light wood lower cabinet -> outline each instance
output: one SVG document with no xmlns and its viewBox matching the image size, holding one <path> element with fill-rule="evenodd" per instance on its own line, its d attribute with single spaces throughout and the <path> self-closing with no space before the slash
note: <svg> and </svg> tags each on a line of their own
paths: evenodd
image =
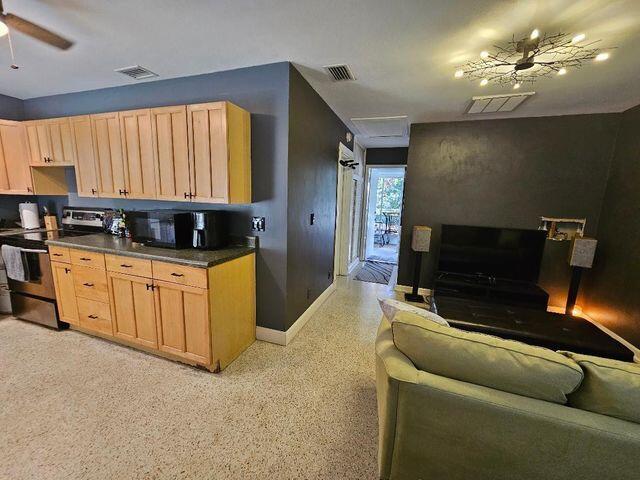
<svg viewBox="0 0 640 480">
<path fill-rule="evenodd" d="M 152 261 L 118 255 L 90 252 L 75 248 L 50 247 L 53 253 L 59 253 L 58 261 L 52 262 L 58 307 L 64 320 L 85 332 L 107 338 L 163 356 L 216 371 L 222 370 L 255 340 L 255 257 L 254 253 L 208 268 L 199 268 L 158 261 Z"/>
<path fill-rule="evenodd" d="M 206 365 L 211 363 L 211 338 L 209 321 L 208 298 L 208 290 L 160 281 L 155 281 L 156 314 L 158 325 L 158 333 L 160 350 Z"/>
<path fill-rule="evenodd" d="M 61 320 L 73 325 L 79 325 L 78 310 L 76 300 L 76 296 L 72 269 L 76 268 L 66 263 L 51 262 L 51 265 L 56 294 L 58 311 Z"/>
<path fill-rule="evenodd" d="M 124 274 L 109 272 L 108 277 L 109 294 L 113 312 L 113 321 L 114 335 L 121 338 L 153 348 L 158 348 L 153 283 L 150 279 Z"/>
</svg>

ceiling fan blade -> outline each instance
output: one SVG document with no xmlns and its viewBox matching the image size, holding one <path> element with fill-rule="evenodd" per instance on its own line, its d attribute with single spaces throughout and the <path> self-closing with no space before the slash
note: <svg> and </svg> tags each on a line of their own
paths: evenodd
<svg viewBox="0 0 640 480">
<path fill-rule="evenodd" d="M 10 28 L 14 29 L 52 46 L 65 50 L 69 49 L 74 43 L 40 26 L 15 15 L 9 13 L 3 15 L 1 18 L 4 23 Z"/>
</svg>

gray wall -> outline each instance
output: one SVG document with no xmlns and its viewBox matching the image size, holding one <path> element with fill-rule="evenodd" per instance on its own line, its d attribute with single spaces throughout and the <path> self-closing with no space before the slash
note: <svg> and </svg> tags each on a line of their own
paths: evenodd
<svg viewBox="0 0 640 480">
<path fill-rule="evenodd" d="M 406 180 L 399 269 L 399 284 L 411 284 L 413 259 L 410 249 L 410 234 L 413 225 L 426 225 L 434 228 L 431 250 L 424 262 L 421 286 L 431 287 L 439 248 L 440 225 L 455 224 L 536 229 L 540 216 L 587 217 L 587 234 L 596 235 L 606 180 L 620 118 L 618 114 L 567 116 L 424 124 L 412 125 Z M 551 295 L 551 305 L 561 305 L 565 301 L 569 275 L 566 259 L 568 242 L 547 241 L 540 283 Z"/>
<path fill-rule="evenodd" d="M 63 205 L 111 207 L 133 209 L 164 208 L 218 208 L 230 210 L 236 213 L 233 229 L 234 234 L 250 234 L 250 216 L 266 216 L 267 230 L 260 234 L 260 247 L 257 259 L 257 321 L 260 326 L 284 330 L 286 314 L 287 234 L 287 171 L 289 108 L 289 62 L 181 78 L 140 83 L 119 87 L 30 99 L 24 101 L 25 119 L 33 119 L 169 105 L 228 100 L 251 112 L 252 140 L 252 175 L 253 205 L 224 207 L 214 205 L 174 202 L 79 198 L 76 194 L 75 182 L 71 168 L 69 177 L 72 193 L 68 197 L 40 197 L 40 203 L 47 203 L 59 209 Z"/>
<path fill-rule="evenodd" d="M 408 147 L 396 147 L 394 148 L 368 148 L 366 151 L 366 161 L 367 165 L 407 165 Z"/>
<path fill-rule="evenodd" d="M 581 303 L 589 315 L 640 348 L 640 242 L 640 197 L 638 190 L 640 183 L 640 105 L 623 114 L 600 217 L 597 234 L 598 244 L 593 269 L 588 271 L 583 286 Z"/>
<path fill-rule="evenodd" d="M 13 120 L 22 120 L 24 117 L 24 106 L 23 101 L 17 98 L 12 97 L 0 94 L 0 119 Z"/>
<path fill-rule="evenodd" d="M 352 144 L 346 142 L 347 128 L 331 109 L 295 68 L 291 65 L 290 88 L 288 211 L 287 306 L 287 329 L 333 281 L 333 270 L 337 174 L 338 146 L 341 141 L 352 149 Z M 315 215 L 314 225 L 310 225 L 310 213 Z"/>
</svg>

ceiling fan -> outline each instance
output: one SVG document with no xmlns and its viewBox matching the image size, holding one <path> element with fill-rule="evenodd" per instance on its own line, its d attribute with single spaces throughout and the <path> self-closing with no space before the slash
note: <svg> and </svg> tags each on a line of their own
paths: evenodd
<svg viewBox="0 0 640 480">
<path fill-rule="evenodd" d="M 2 31 L 7 29 L 7 27 L 13 29 L 52 46 L 64 50 L 69 49 L 74 43 L 38 25 L 16 15 L 9 13 L 5 13 L 1 0 L 0 1 L 0 36 L 2 36 Z"/>
</svg>

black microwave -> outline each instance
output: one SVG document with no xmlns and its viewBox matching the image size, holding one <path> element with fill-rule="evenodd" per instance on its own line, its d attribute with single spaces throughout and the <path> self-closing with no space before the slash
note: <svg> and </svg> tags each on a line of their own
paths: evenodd
<svg viewBox="0 0 640 480">
<path fill-rule="evenodd" d="M 145 210 L 141 211 L 126 211 L 126 222 L 133 241 L 151 246 L 180 249 L 191 247 L 193 227 L 192 212 L 177 210 Z"/>
</svg>

